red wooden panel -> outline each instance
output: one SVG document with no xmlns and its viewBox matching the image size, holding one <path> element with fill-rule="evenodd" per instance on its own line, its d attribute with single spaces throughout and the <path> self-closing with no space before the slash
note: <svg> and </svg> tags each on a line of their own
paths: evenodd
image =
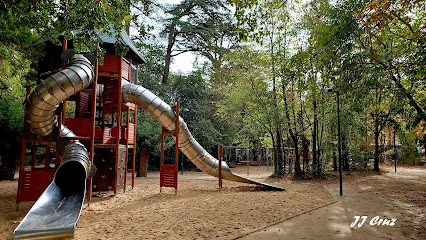
<svg viewBox="0 0 426 240">
<path fill-rule="evenodd" d="M 111 138 L 111 128 L 104 128 L 103 133 L 102 140 L 102 144 L 111 143 L 112 139 Z"/>
<path fill-rule="evenodd" d="M 21 180 L 20 190 L 21 194 L 20 201 L 36 201 L 41 195 L 47 187 L 52 181 L 54 176 L 54 172 L 47 170 L 33 170 L 31 171 L 24 171 L 22 176 L 20 176 Z"/>
<path fill-rule="evenodd" d="M 175 165 L 163 165 L 162 167 L 161 165 L 160 182 L 160 186 L 163 187 L 172 187 L 177 188 L 177 174 Z"/>
<path fill-rule="evenodd" d="M 111 129 L 111 134 L 112 138 L 117 138 L 117 126 L 113 126 Z M 119 136 L 122 137 L 122 130 L 120 127 L 119 132 Z"/>
<path fill-rule="evenodd" d="M 120 89 L 118 83 L 119 83 L 118 80 L 114 79 L 112 79 L 107 81 L 106 82 L 104 88 L 104 95 L 105 93 L 104 100 L 105 102 L 103 103 L 108 104 L 113 103 L 118 101 L 118 98 Z"/>
<path fill-rule="evenodd" d="M 100 126 L 95 126 L 95 141 L 100 142 L 102 139 L 102 130 Z"/>
<path fill-rule="evenodd" d="M 128 129 L 125 127 L 122 128 L 122 133 L 124 133 L 124 136 L 122 135 L 121 143 L 124 144 L 126 144 L 128 140 L 128 144 L 134 144 L 135 140 L 134 141 L 135 131 L 135 124 L 131 123 L 129 123 L 129 129 Z"/>
<path fill-rule="evenodd" d="M 76 110 L 78 113 L 77 117 L 82 117 L 84 112 L 90 112 L 89 107 L 90 106 L 89 103 L 91 99 L 90 100 L 90 95 L 91 94 L 87 93 L 80 92 L 78 95 L 78 99 L 77 103 Z"/>
<path fill-rule="evenodd" d="M 91 119 L 81 118 L 66 118 L 64 124 L 66 126 L 71 130 L 78 136 L 87 137 L 89 137 L 91 132 Z"/>
<path fill-rule="evenodd" d="M 127 135 L 128 136 L 126 136 L 128 140 L 129 144 L 135 144 L 135 124 L 129 123 L 129 128 L 127 132 L 126 131 Z"/>
<path fill-rule="evenodd" d="M 99 71 L 117 73 L 119 73 L 120 69 L 120 57 L 118 56 L 108 55 L 104 55 L 104 64 L 101 66 L 99 66 Z"/>
<path fill-rule="evenodd" d="M 127 63 L 123 58 L 122 67 L 122 77 L 126 79 L 126 80 L 130 80 L 128 79 L 129 77 L 128 78 L 129 75 L 129 71 L 130 67 L 129 63 Z"/>
</svg>

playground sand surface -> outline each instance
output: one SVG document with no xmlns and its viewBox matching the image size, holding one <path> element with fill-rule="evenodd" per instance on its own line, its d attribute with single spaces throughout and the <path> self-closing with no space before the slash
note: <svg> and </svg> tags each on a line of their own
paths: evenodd
<svg viewBox="0 0 426 240">
<path fill-rule="evenodd" d="M 166 188 L 160 193 L 158 172 L 148 173 L 148 178 L 135 178 L 135 187 L 131 190 L 131 178 L 127 178 L 127 192 L 114 196 L 110 193 L 105 193 L 93 197 L 89 207 L 86 202 L 75 232 L 74 239 L 209 239 L 213 238 L 224 239 L 230 239 L 255 229 L 289 217 L 313 208 L 319 207 L 335 201 L 321 185 L 291 182 L 287 180 L 267 179 L 272 172 L 272 167 L 250 167 L 249 177 L 258 180 L 264 180 L 268 183 L 284 187 L 287 191 L 282 192 L 266 191 L 259 191 L 252 185 L 232 182 L 224 180 L 222 192 L 218 191 L 218 180 L 201 172 L 184 172 L 183 177 L 179 172 L 178 181 L 178 192 L 175 196 L 174 189 Z M 0 239 L 10 239 L 13 231 L 31 207 L 34 202 L 24 202 L 20 204 L 20 211 L 16 212 L 16 200 L 17 180 L 0 182 Z M 233 172 L 247 176 L 247 167 L 233 168 Z"/>
</svg>

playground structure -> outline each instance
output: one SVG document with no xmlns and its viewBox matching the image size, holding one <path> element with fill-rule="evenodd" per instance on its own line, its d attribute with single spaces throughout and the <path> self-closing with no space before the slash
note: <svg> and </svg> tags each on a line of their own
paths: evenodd
<svg viewBox="0 0 426 240">
<path fill-rule="evenodd" d="M 89 162 L 97 166 L 97 173 L 93 179 L 88 179 L 87 190 L 88 201 L 90 201 L 92 191 L 125 191 L 128 159 L 130 154 L 132 174 L 132 189 L 134 185 L 136 151 L 135 147 L 137 114 L 135 104 L 123 104 L 120 97 L 121 87 L 121 80 L 131 81 L 137 84 L 138 65 L 144 61 L 127 35 L 121 33 L 121 42 L 131 49 L 126 56 L 113 56 L 115 39 L 109 37 L 105 34 L 101 36 L 104 42 L 103 47 L 108 51 L 104 56 L 104 65 L 98 66 L 95 60 L 84 62 L 65 70 L 65 61 L 61 65 L 61 60 L 72 55 L 73 51 L 66 48 L 73 48 L 73 42 L 62 39 L 62 46 L 56 46 L 49 42 L 46 43 L 46 56 L 39 62 L 39 78 L 55 72 L 59 72 L 47 87 L 38 81 L 47 91 L 40 87 L 36 88 L 34 93 L 29 95 L 31 89 L 27 88 L 28 101 L 25 107 L 26 115 L 24 126 L 26 132 L 22 141 L 20 168 L 20 178 L 17 197 L 18 208 L 21 201 L 34 201 L 39 197 L 52 180 L 54 176 L 54 171 L 60 166 L 60 155 L 57 147 L 55 152 L 51 154 L 51 149 L 55 149 L 59 129 L 70 134 L 65 137 L 70 141 L 79 141 L 89 152 Z M 36 160 L 37 151 L 40 147 L 45 148 L 44 164 Z M 31 167 L 25 167 L 27 144 L 30 149 Z M 43 106 L 39 102 L 47 102 L 49 97 L 59 104 L 59 110 L 49 102 Z M 77 83 L 73 78 L 79 78 L 82 84 Z M 51 95 L 56 90 L 58 96 Z M 59 102 L 58 97 L 65 100 Z M 42 169 L 37 165 L 44 165 Z M 46 137 L 40 138 L 36 135 Z M 57 114 L 57 118 L 53 117 Z"/>
<path fill-rule="evenodd" d="M 98 66 L 97 60 L 83 54 L 75 54 L 71 51 L 67 51 L 67 42 L 63 40 L 62 55 L 55 50 L 49 61 L 54 62 L 60 57 L 69 63 L 67 67 L 63 63 L 60 71 L 56 72 L 52 64 L 50 72 L 54 74 L 42 82 L 29 94 L 25 105 L 27 134 L 23 142 L 23 159 L 21 159 L 21 174 L 24 169 L 26 142 L 46 143 L 46 160 L 44 171 L 51 171 L 50 156 L 50 148 L 55 149 L 55 159 L 56 173 L 45 177 L 42 183 L 46 184 L 49 177 L 53 179 L 23 220 L 15 230 L 13 239 L 72 237 L 86 195 L 90 202 L 91 188 L 95 191 L 125 191 L 126 181 L 128 149 L 133 149 L 132 160 L 132 181 L 134 177 L 135 155 L 136 104 L 161 123 L 168 132 L 172 133 L 178 147 L 199 169 L 212 176 L 219 177 L 219 165 L 221 169 L 221 179 L 259 185 L 261 188 L 280 191 L 285 189 L 233 174 L 226 163 L 218 160 L 208 153 L 193 137 L 183 119 L 177 116 L 178 110 L 173 110 L 171 106 L 145 88 L 137 84 L 137 64 L 143 61 L 126 34 L 122 34 L 121 39 L 131 49 L 128 56 L 104 55 L 104 66 Z M 65 111 L 67 104 L 75 95 L 77 99 L 76 118 L 67 121 Z M 24 173 L 20 178 L 18 193 L 18 204 L 21 199 L 24 186 L 32 185 L 23 182 Z M 132 66 L 132 61 L 136 62 L 135 75 Z M 78 116 L 91 116 L 85 118 Z M 90 98 L 90 104 L 86 103 Z"/>
<path fill-rule="evenodd" d="M 257 157 L 252 155 L 252 148 L 248 146 L 223 146 L 223 158 L 227 163 L 230 167 L 234 167 L 239 164 L 245 165 L 248 164 L 251 166 L 257 166 L 261 165 L 274 166 L 274 155 L 272 147 L 262 147 L 256 150 L 258 151 Z M 282 153 L 286 160 L 286 163 L 290 164 L 290 160 L 291 159 L 287 160 L 287 156 L 291 156 L 293 154 L 294 148 L 287 147 L 283 147 L 284 152 Z"/>
</svg>

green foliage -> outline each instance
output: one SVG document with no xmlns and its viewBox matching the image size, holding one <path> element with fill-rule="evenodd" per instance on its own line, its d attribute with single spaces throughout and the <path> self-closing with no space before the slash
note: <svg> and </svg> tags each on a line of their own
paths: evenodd
<svg viewBox="0 0 426 240">
<path fill-rule="evenodd" d="M 234 41 L 234 35 L 235 27 L 229 11 L 222 0 L 200 1 L 202 0 L 186 0 L 166 11 L 172 16 L 168 19 L 169 24 L 165 27 L 175 26 L 176 30 L 175 34 L 176 38 L 175 55 L 189 51 L 197 53 L 205 57 L 215 66 L 219 63 L 221 59 L 230 48 L 224 47 L 225 41 L 228 47 L 232 45 L 232 41 Z"/>
<path fill-rule="evenodd" d="M 20 142 L 22 133 L 23 123 L 23 109 L 20 103 L 20 101 L 16 101 L 16 99 L 9 95 L 4 94 L 0 94 L 0 158 L 0 180 L 13 180 L 15 169 L 16 171 L 16 161 L 19 154 L 20 146 L 21 146 Z"/>
<path fill-rule="evenodd" d="M 209 151 L 213 150 L 218 145 L 224 143 L 225 136 L 221 133 L 225 133 L 227 128 L 226 123 L 219 120 L 215 117 L 216 108 L 212 102 L 212 96 L 211 91 L 202 76 L 202 74 L 200 71 L 194 72 L 187 76 L 175 76 L 172 80 L 172 87 L 176 94 L 176 99 L 180 101 L 181 106 L 181 116 L 183 115 L 185 121 L 194 137 L 203 147 Z M 184 113 L 182 110 L 183 108 L 187 108 L 189 111 Z"/>
<path fill-rule="evenodd" d="M 104 31 L 109 32 L 110 24 L 114 24 L 115 32 L 120 32 L 123 26 L 124 20 L 129 19 L 130 5 L 130 0 L 110 1 L 109 0 L 97 1 L 70 0 L 62 1 L 45 0 L 41 1 L 16 1 L 13 0 L 2 3 L 0 11 L 2 19 L 6 19 L 9 21 L 3 22 L 5 31 L 1 35 L 2 40 L 11 39 L 15 40 L 20 43 L 26 43 L 32 39 L 41 37 L 45 40 L 56 42 L 59 35 L 64 34 L 67 39 L 73 39 L 78 52 L 97 52 L 96 45 L 92 42 L 99 39 L 99 33 Z"/>
<path fill-rule="evenodd" d="M 151 85 L 155 90 L 155 85 L 161 82 L 162 75 L 164 71 L 164 63 L 165 51 L 164 46 L 154 42 L 155 43 L 137 43 L 138 48 L 143 55 L 146 62 L 147 63 L 139 65 L 139 70 L 138 74 L 139 76 L 139 80 L 143 85 L 149 89 L 151 89 Z"/>
<path fill-rule="evenodd" d="M 279 122 L 273 116 L 280 112 L 274 105 L 274 95 L 270 88 L 269 58 L 264 54 L 249 47 L 245 47 L 240 49 L 235 50 L 226 56 L 226 61 L 225 68 L 228 70 L 224 73 L 224 81 L 217 85 L 217 91 L 222 94 L 222 98 L 219 103 L 218 114 L 224 120 L 237 123 L 238 131 L 234 139 L 234 143 L 250 143 L 253 138 L 258 139 L 263 136 L 262 132 L 270 132 L 274 130 Z"/>
</svg>

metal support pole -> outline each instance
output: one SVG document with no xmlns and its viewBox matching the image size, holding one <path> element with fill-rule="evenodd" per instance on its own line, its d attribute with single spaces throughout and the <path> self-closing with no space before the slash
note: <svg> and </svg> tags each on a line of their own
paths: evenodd
<svg viewBox="0 0 426 240">
<path fill-rule="evenodd" d="M 393 140 L 394 150 L 394 151 L 393 155 L 395 167 L 395 172 L 397 172 L 397 159 L 396 144 L 396 132 L 394 128 Z"/>
<path fill-rule="evenodd" d="M 223 157 L 223 146 L 221 145 L 219 145 L 219 154 L 218 158 L 219 162 L 218 164 L 218 168 L 219 174 L 218 172 L 219 184 L 219 191 L 221 191 L 222 187 L 222 166 L 221 168 Z"/>
<path fill-rule="evenodd" d="M 340 189 L 340 196 L 343 197 L 343 193 L 342 174 L 342 166 L 341 147 L 341 135 L 340 116 L 340 94 L 341 93 L 337 92 L 337 103 L 338 121 L 338 145 L 339 163 L 339 171 Z"/>
<path fill-rule="evenodd" d="M 180 152 L 179 147 L 179 128 L 180 108 L 180 104 L 178 100 L 176 103 L 176 110 L 175 129 L 175 176 L 174 174 L 175 180 L 175 194 L 177 194 L 177 182 L 178 170 L 179 152 Z"/>
<path fill-rule="evenodd" d="M 249 169 L 250 165 L 249 154 L 249 150 L 250 149 L 246 148 L 246 152 L 247 164 L 247 176 L 249 176 Z"/>
<path fill-rule="evenodd" d="M 183 175 L 184 167 L 184 163 L 183 165 L 184 159 L 184 155 L 182 152 L 181 156 L 182 154 L 181 163 L 181 175 Z"/>
</svg>

